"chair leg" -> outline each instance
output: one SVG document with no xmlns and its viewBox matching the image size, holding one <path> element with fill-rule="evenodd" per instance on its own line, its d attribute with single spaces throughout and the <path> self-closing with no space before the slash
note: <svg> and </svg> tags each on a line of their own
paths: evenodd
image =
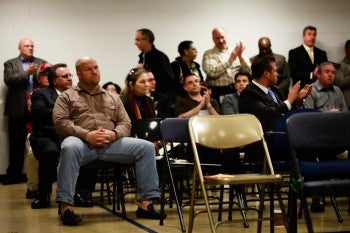
<svg viewBox="0 0 350 233">
<path fill-rule="evenodd" d="M 196 183 L 196 179 L 197 173 L 195 168 L 193 174 L 192 188 L 190 204 L 189 219 L 188 233 L 192 233 L 194 220 L 194 209 L 195 201 Z"/>
<path fill-rule="evenodd" d="M 343 218 L 341 213 L 340 212 L 338 207 L 336 203 L 335 197 L 330 197 L 334 210 L 337 216 L 338 220 L 339 223 L 343 222 Z"/>
<path fill-rule="evenodd" d="M 245 228 L 249 228 L 249 224 L 247 219 L 246 212 L 247 205 L 244 191 L 244 187 L 242 186 L 238 186 L 240 187 L 235 187 L 238 201 L 239 207 L 240 209 L 241 207 L 241 215 L 243 219 L 243 224 Z"/>
<path fill-rule="evenodd" d="M 278 200 L 280 208 L 282 212 L 283 220 L 284 225 L 287 232 L 288 233 L 289 233 L 289 221 L 287 215 L 286 209 L 282 199 L 280 188 L 279 184 L 278 186 L 277 184 L 276 191 Z"/>
<path fill-rule="evenodd" d="M 223 205 L 224 193 L 224 187 L 222 184 L 220 187 L 219 205 L 218 220 L 218 221 L 222 221 L 222 209 Z"/>
<path fill-rule="evenodd" d="M 301 204 L 304 210 L 306 225 L 307 225 L 308 233 L 314 233 L 313 229 L 312 222 L 307 202 L 306 197 L 301 197 Z"/>
<path fill-rule="evenodd" d="M 167 175 L 169 176 L 170 182 L 170 196 L 173 195 L 175 200 L 176 205 L 180 223 L 181 229 L 182 232 L 186 232 L 185 222 L 184 222 L 182 210 L 179 198 L 179 194 L 177 193 L 175 184 L 171 169 L 170 162 L 168 156 L 165 156 L 165 165 L 167 169 Z M 165 176 L 166 173 L 164 171 L 162 182 L 162 188 L 161 209 L 161 213 L 164 213 L 165 199 L 165 187 L 166 183 Z M 160 219 L 160 225 L 163 225 L 163 219 Z"/>
<path fill-rule="evenodd" d="M 265 188 L 264 185 L 263 185 L 260 192 L 259 193 L 259 198 L 260 202 L 259 204 L 258 219 L 258 223 L 257 232 L 260 233 L 261 233 L 262 229 L 262 222 L 264 207 Z M 258 189 L 259 191 L 259 188 Z"/>
</svg>

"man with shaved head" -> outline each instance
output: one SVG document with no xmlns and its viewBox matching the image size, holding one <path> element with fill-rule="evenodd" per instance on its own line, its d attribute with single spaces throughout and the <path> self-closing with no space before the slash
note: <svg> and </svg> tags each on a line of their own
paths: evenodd
<svg viewBox="0 0 350 233">
<path fill-rule="evenodd" d="M 37 83 L 36 76 L 37 76 L 39 67 L 44 60 L 33 56 L 34 52 L 34 44 L 32 40 L 28 38 L 23 38 L 18 43 L 19 56 L 9 60 L 4 63 L 4 82 L 8 87 L 8 91 L 6 97 L 5 108 L 4 115 L 8 117 L 9 156 L 9 160 L 6 179 L 2 180 L 2 184 L 5 185 L 26 182 L 26 177 L 22 173 L 24 161 L 25 143 L 27 135 L 26 130 L 26 124 L 29 118 L 29 114 L 27 106 L 26 96 L 36 87 Z"/>
<path fill-rule="evenodd" d="M 242 42 L 238 42 L 233 50 L 230 50 L 227 44 L 227 36 L 225 30 L 221 27 L 215 27 L 212 32 L 212 37 L 214 44 L 215 44 L 213 48 L 206 51 L 203 56 L 202 65 L 203 69 L 207 76 L 206 78 L 206 82 L 212 93 L 212 97 L 218 102 L 220 103 L 221 98 L 225 95 L 234 93 L 233 85 L 234 81 L 234 77 L 237 72 L 242 71 L 246 72 L 251 73 L 250 62 L 249 58 L 245 56 L 244 52 L 245 48 Z"/>
<path fill-rule="evenodd" d="M 259 54 L 255 56 L 250 58 L 250 61 L 253 63 L 255 59 L 260 58 L 266 56 L 271 56 L 275 58 L 275 60 L 277 67 L 278 77 L 277 86 L 279 90 L 283 95 L 285 97 L 289 96 L 288 95 L 289 89 L 290 88 L 291 78 L 289 66 L 286 60 L 285 56 L 278 54 L 272 52 L 270 39 L 267 37 L 261 37 L 258 41 Z"/>
<path fill-rule="evenodd" d="M 157 219 L 166 218 L 153 208 L 152 200 L 160 198 L 159 183 L 156 165 L 156 152 L 153 143 L 145 140 L 129 137 L 131 125 L 130 120 L 119 97 L 106 91 L 99 85 L 100 79 L 100 71 L 97 63 L 92 57 L 82 57 L 76 61 L 76 71 L 79 81 L 76 86 L 60 94 L 56 101 L 53 112 L 53 119 L 55 128 L 57 132 L 63 139 L 58 166 L 56 200 L 59 204 L 59 213 L 61 216 L 61 220 L 64 225 L 76 225 L 80 223 L 81 219 L 79 215 L 74 213 L 72 208 L 74 203 L 74 192 L 80 167 L 87 164 L 92 161 L 97 160 L 109 161 L 124 164 L 135 164 L 138 192 L 138 208 L 135 215 L 140 218 Z"/>
</svg>

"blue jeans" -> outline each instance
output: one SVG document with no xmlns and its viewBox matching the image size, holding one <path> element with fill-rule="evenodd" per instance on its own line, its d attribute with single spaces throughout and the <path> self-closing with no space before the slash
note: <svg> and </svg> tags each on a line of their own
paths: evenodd
<svg viewBox="0 0 350 233">
<path fill-rule="evenodd" d="M 99 160 L 114 162 L 122 164 L 130 164 L 135 163 L 138 192 L 138 201 L 146 200 L 160 197 L 159 186 L 159 180 L 156 166 L 155 149 L 154 144 L 146 140 L 129 137 L 123 137 L 109 144 L 108 146 L 101 148 L 90 147 L 87 143 L 76 137 L 70 136 L 62 141 L 58 168 L 56 202 L 65 202 L 70 204 L 74 203 L 75 188 L 80 167 L 98 159 Z"/>
</svg>

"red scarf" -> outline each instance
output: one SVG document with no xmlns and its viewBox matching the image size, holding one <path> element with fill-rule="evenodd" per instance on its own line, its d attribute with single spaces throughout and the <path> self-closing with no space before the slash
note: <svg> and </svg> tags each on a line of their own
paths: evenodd
<svg viewBox="0 0 350 233">
<path fill-rule="evenodd" d="M 136 120 L 137 119 L 142 119 L 142 114 L 144 117 L 145 118 L 153 118 L 155 117 L 155 113 L 154 108 L 150 102 L 151 102 L 147 96 L 145 95 L 140 97 L 135 95 L 133 92 L 129 91 L 127 91 L 126 95 L 131 108 L 132 113 Z M 136 98 L 139 99 L 141 99 L 141 111 L 137 103 Z M 141 112 L 143 109 L 143 115 Z"/>
</svg>

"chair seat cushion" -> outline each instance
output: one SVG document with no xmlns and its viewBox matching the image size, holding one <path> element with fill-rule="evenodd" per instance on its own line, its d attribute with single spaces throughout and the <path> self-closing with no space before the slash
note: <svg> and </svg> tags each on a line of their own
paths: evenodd
<svg viewBox="0 0 350 233">
<path fill-rule="evenodd" d="M 350 177 L 350 159 L 341 159 L 337 160 L 328 161 L 314 162 L 300 162 L 299 165 L 302 176 L 311 177 L 318 177 L 316 178 L 325 177 Z"/>
<path fill-rule="evenodd" d="M 345 179 L 347 180 L 336 180 L 314 181 L 308 181 L 303 183 L 303 191 L 305 196 L 310 196 L 308 197 L 317 196 L 324 196 L 322 195 L 329 196 L 343 196 L 350 195 L 350 180 Z"/>
</svg>

